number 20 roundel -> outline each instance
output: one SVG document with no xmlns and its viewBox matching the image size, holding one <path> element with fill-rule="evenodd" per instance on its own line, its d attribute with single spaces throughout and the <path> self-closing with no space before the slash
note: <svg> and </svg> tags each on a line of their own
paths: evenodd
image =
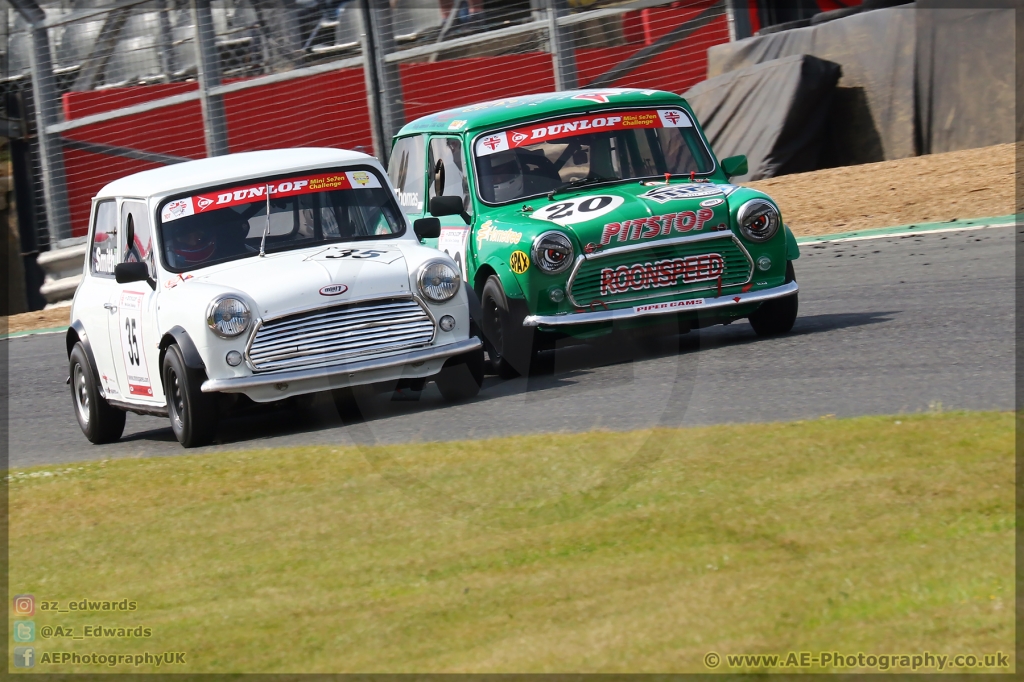
<svg viewBox="0 0 1024 682">
<path fill-rule="evenodd" d="M 591 195 L 571 198 L 550 203 L 532 213 L 532 218 L 554 222 L 561 225 L 568 225 L 588 221 L 604 215 L 614 210 L 623 204 L 624 200 L 621 196 L 601 195 Z"/>
</svg>

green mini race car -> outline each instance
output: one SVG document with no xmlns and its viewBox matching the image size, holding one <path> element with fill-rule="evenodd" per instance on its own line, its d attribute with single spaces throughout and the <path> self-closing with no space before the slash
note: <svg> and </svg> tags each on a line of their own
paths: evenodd
<svg viewBox="0 0 1024 682">
<path fill-rule="evenodd" d="M 661 328 L 669 322 L 683 331 L 748 318 L 756 333 L 765 337 L 790 331 L 798 311 L 798 290 L 792 263 L 800 252 L 775 203 L 764 193 L 727 183 L 730 177 L 748 172 L 745 156 L 717 160 L 688 103 L 679 95 L 655 90 L 612 89 L 570 91 L 517 97 L 444 111 L 410 122 L 395 137 L 388 171 L 404 209 L 422 240 L 452 256 L 480 303 L 479 324 L 494 369 L 505 378 L 527 371 L 535 352 L 564 336 L 586 339 L 617 329 Z"/>
</svg>

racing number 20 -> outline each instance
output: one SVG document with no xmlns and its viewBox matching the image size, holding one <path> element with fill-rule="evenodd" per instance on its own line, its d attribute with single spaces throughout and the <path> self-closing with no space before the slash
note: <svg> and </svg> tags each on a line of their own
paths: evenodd
<svg viewBox="0 0 1024 682">
<path fill-rule="evenodd" d="M 615 200 L 610 196 L 596 196 L 586 198 L 561 202 L 548 206 L 537 213 L 542 214 L 543 219 L 556 221 L 568 218 L 575 212 L 582 214 L 600 212 L 611 204 Z"/>
<path fill-rule="evenodd" d="M 138 366 L 141 364 L 141 359 L 136 331 L 136 319 L 133 317 L 125 317 L 126 339 L 126 348 L 129 362 L 133 365 Z"/>
</svg>

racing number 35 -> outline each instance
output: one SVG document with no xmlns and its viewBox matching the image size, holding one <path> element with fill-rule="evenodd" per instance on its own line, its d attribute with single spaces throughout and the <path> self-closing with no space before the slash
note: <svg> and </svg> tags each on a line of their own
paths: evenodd
<svg viewBox="0 0 1024 682">
<path fill-rule="evenodd" d="M 130 364 L 136 366 L 140 366 L 140 354 L 136 331 L 136 318 L 132 317 L 125 317 L 126 347 L 127 358 Z"/>
</svg>

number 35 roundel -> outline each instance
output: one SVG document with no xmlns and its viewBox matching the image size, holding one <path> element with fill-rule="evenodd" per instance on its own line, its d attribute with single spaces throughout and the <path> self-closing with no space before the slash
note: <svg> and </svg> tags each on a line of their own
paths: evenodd
<svg viewBox="0 0 1024 682">
<path fill-rule="evenodd" d="M 568 225 L 588 221 L 604 215 L 614 210 L 623 204 L 624 200 L 621 196 L 599 195 L 592 195 L 566 199 L 548 204 L 532 213 L 532 218 L 554 222 L 561 225 Z"/>
</svg>

